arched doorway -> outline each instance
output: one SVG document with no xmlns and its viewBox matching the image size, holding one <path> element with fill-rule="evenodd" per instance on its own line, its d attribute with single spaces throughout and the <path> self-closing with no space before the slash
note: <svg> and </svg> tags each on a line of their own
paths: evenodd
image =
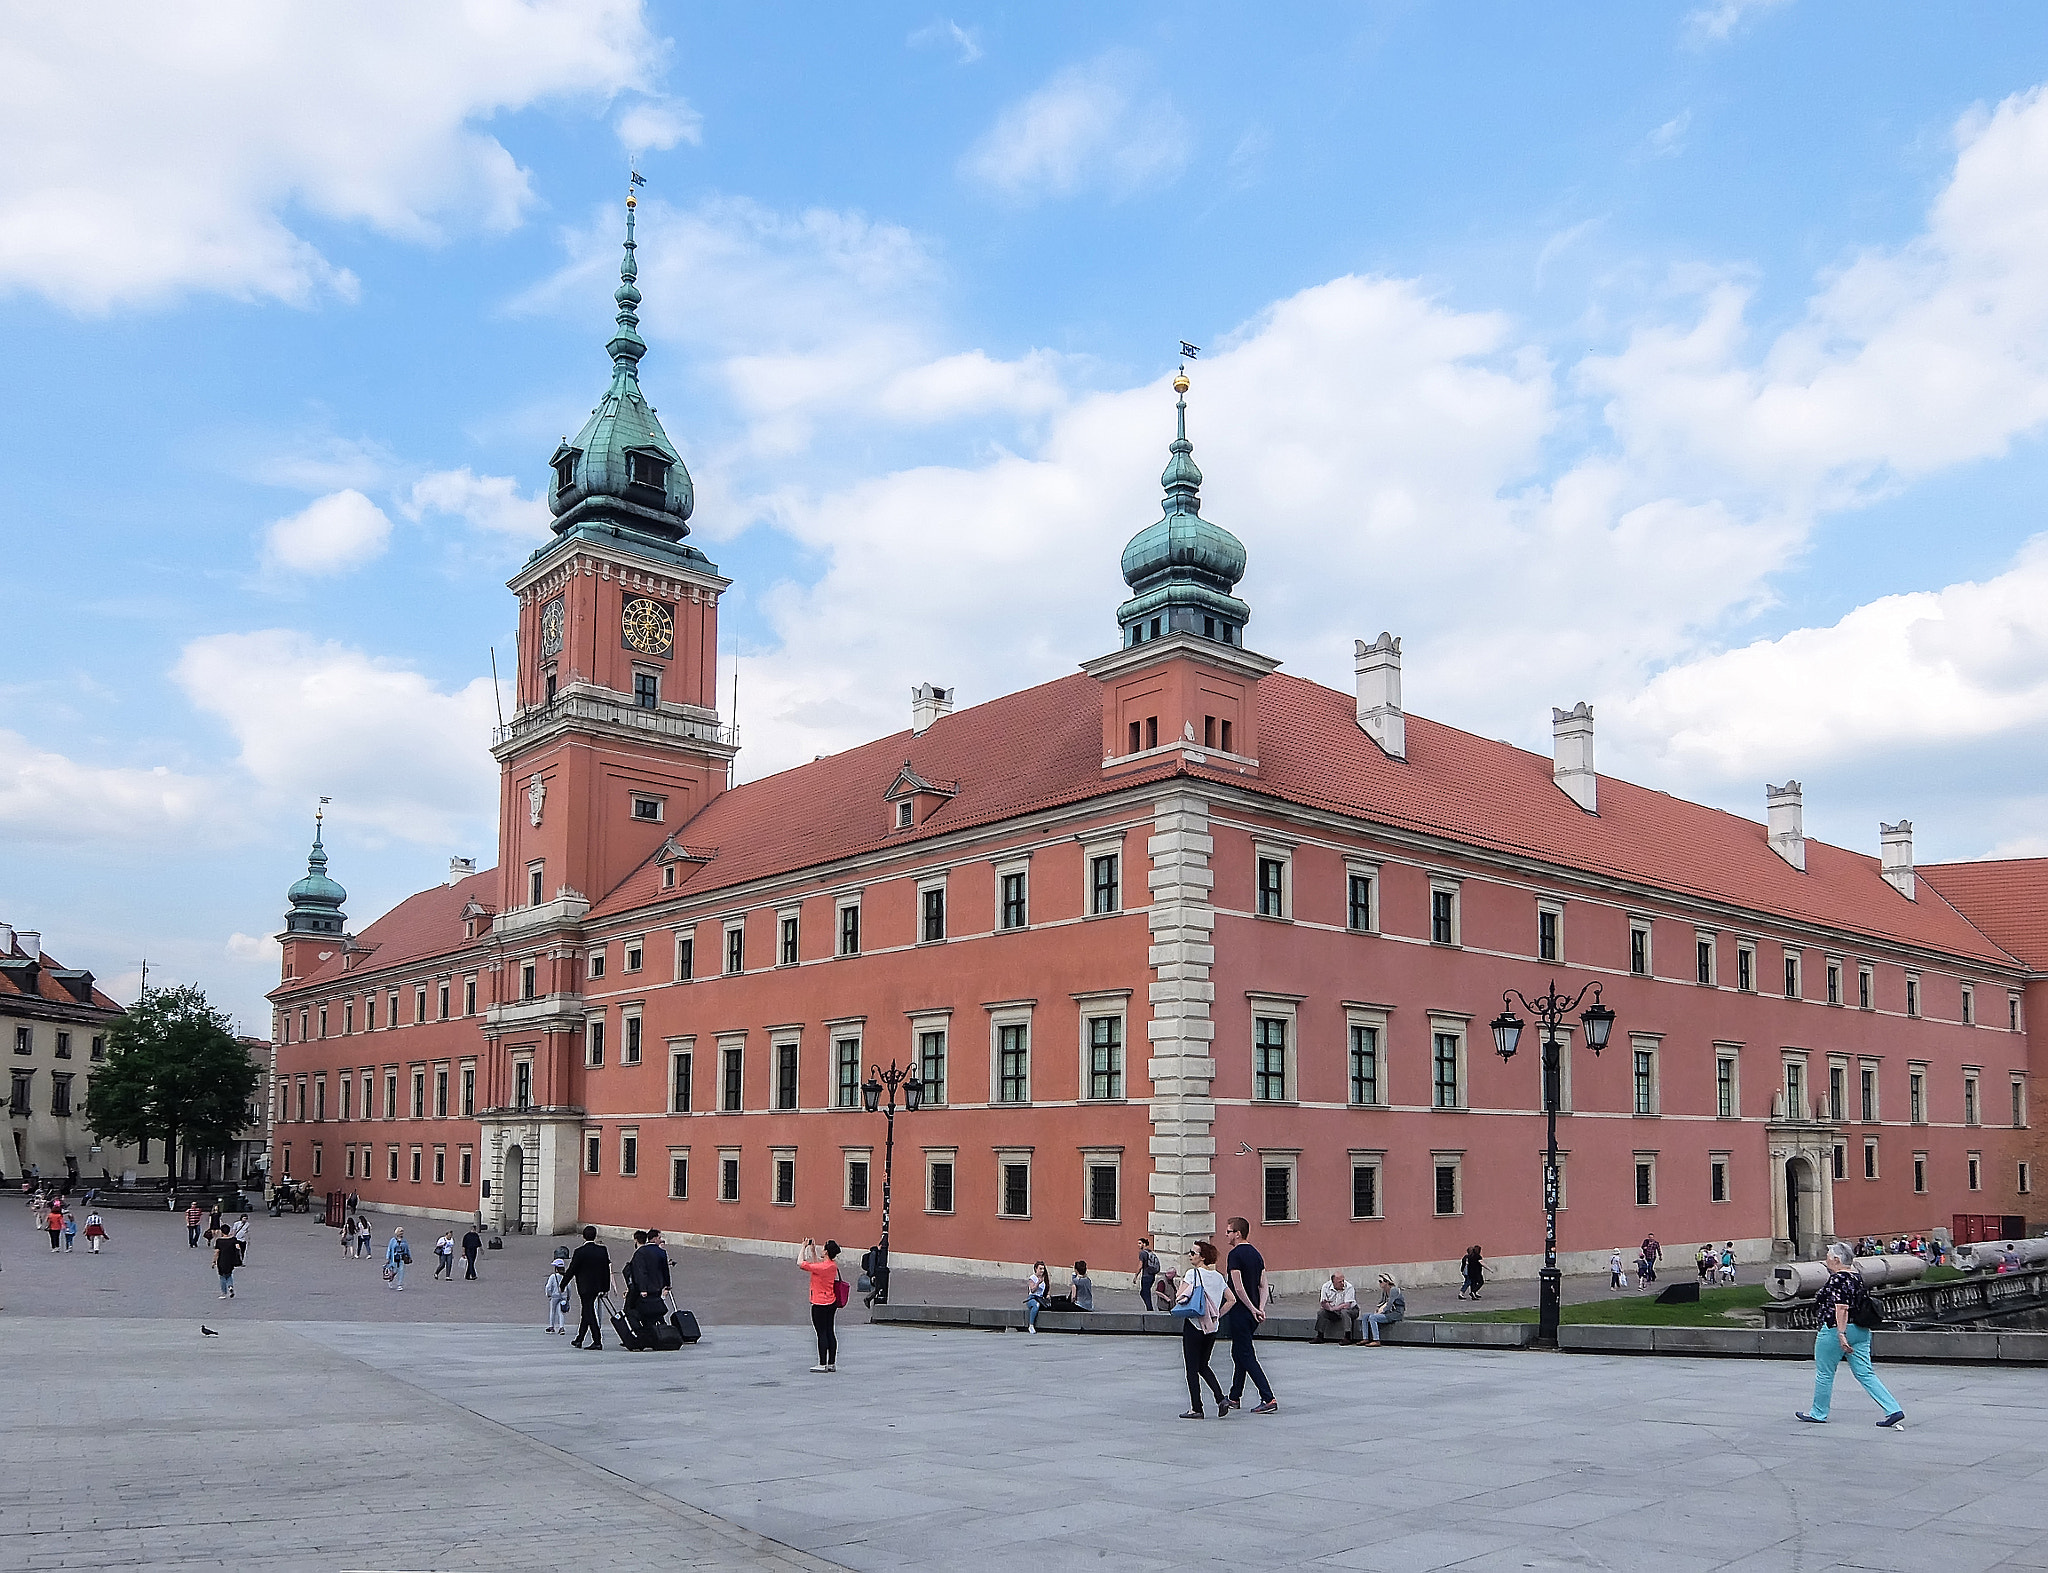
<svg viewBox="0 0 2048 1573">
<path fill-rule="evenodd" d="M 510 1233 L 522 1232 L 524 1226 L 523 1203 L 524 1154 L 521 1146 L 513 1145 L 506 1150 L 504 1157 L 503 1193 L 502 1210 L 504 1231 Z"/>
<path fill-rule="evenodd" d="M 1785 1163 L 1785 1183 L 1787 1231 L 1794 1260 L 1809 1260 L 1816 1254 L 1812 1233 L 1815 1221 L 1809 1200 L 1814 1198 L 1816 1189 L 1811 1161 L 1803 1157 L 1794 1157 Z"/>
</svg>

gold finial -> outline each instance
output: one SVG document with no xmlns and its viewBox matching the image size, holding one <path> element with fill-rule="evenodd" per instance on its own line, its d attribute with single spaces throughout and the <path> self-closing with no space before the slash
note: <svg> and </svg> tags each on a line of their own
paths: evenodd
<svg viewBox="0 0 2048 1573">
<path fill-rule="evenodd" d="M 637 207 L 637 202 L 635 194 L 630 188 L 626 200 L 626 205 L 628 209 L 633 209 Z"/>
<path fill-rule="evenodd" d="M 1189 389 L 1191 385 L 1183 367 L 1177 374 L 1171 385 L 1177 393 L 1183 394 Z"/>
</svg>

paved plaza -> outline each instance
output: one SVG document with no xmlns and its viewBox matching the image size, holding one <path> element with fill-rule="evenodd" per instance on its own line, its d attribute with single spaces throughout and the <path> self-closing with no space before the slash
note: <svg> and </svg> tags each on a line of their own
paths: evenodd
<svg viewBox="0 0 2048 1573">
<path fill-rule="evenodd" d="M 1789 1363 L 1270 1345 L 1262 1352 L 1283 1403 L 1279 1415 L 1186 1423 L 1177 1344 L 1165 1338 L 1006 1335 L 875 1327 L 849 1315 L 838 1376 L 812 1376 L 806 1326 L 709 1320 L 703 1344 L 671 1356 L 579 1353 L 531 1324 L 455 1317 L 465 1285 L 441 1285 L 433 1319 L 400 1320 L 436 1297 L 331 1285 L 319 1269 L 320 1236 L 292 1237 L 266 1219 L 275 1272 L 245 1299 L 190 1310 L 163 1279 L 170 1249 L 67 1262 L 22 1233 L 0 1256 L 12 1379 L 0 1391 L 8 1465 L 0 1508 L 0 1567 L 465 1568 L 811 1567 L 988 1569 L 1280 1567 L 1360 1568 L 1969 1569 L 2048 1566 L 2048 1371 L 1912 1366 L 1886 1373 L 1912 1416 L 1901 1436 L 1875 1430 L 1876 1409 L 1844 1376 L 1830 1426 L 1797 1426 L 1810 1368 Z"/>
</svg>

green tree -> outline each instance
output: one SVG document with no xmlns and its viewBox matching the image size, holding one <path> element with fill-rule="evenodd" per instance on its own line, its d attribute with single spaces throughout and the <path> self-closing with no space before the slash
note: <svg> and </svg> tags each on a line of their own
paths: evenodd
<svg viewBox="0 0 2048 1573">
<path fill-rule="evenodd" d="M 176 1177 L 179 1139 L 202 1152 L 225 1150 L 248 1121 L 248 1109 L 259 1075 L 246 1050 L 235 1038 L 229 1016 L 211 1007 L 200 988 L 185 986 L 147 993 L 108 1029 L 106 1063 L 91 1080 L 85 1107 L 86 1123 L 100 1138 L 121 1145 L 133 1145 L 150 1138 L 162 1139 L 169 1173 Z"/>
</svg>

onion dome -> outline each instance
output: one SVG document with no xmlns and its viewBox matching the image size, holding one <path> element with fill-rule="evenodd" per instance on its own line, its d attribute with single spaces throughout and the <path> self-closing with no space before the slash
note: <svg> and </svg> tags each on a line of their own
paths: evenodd
<svg viewBox="0 0 2048 1573">
<path fill-rule="evenodd" d="M 695 505 L 694 484 L 681 458 L 642 392 L 637 369 L 648 348 L 639 333 L 635 224 L 637 199 L 629 190 L 615 332 L 605 347 L 613 362 L 611 385 L 573 440 L 565 439 L 552 454 L 548 500 L 557 541 L 577 533 L 622 538 L 703 569 L 711 566 L 702 552 L 683 543 Z"/>
<path fill-rule="evenodd" d="M 342 907 L 347 898 L 346 889 L 327 875 L 328 858 L 322 843 L 321 817 L 316 814 L 316 831 L 309 857 L 307 875 L 288 889 L 289 908 L 285 924 L 287 933 L 342 934 L 346 921 Z"/>
<path fill-rule="evenodd" d="M 1192 445 L 1186 434 L 1186 376 L 1184 370 L 1172 384 L 1181 396 L 1177 405 L 1177 431 L 1162 478 L 1164 492 L 1163 517 L 1133 537 L 1122 555 L 1122 573 L 1134 595 L 1117 610 L 1127 648 L 1177 631 L 1229 644 L 1238 644 L 1250 614 L 1248 606 L 1231 593 L 1247 567 L 1246 549 L 1231 532 L 1199 516 L 1201 472 L 1192 457 Z"/>
</svg>

